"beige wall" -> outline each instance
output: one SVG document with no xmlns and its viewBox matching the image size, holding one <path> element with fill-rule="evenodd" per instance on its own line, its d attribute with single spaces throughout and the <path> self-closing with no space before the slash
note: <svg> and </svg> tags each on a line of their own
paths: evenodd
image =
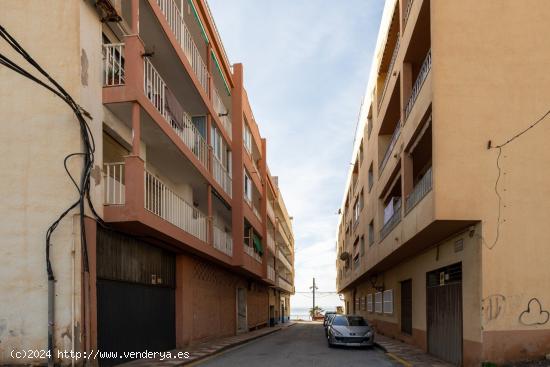
<svg viewBox="0 0 550 367">
<path fill-rule="evenodd" d="M 82 150 L 78 123 L 69 107 L 50 92 L 4 67 L 0 68 L 0 150 L 2 155 L 0 189 L 4 194 L 0 199 L 0 215 L 11 220 L 1 222 L 2 244 L 0 248 L 0 258 L 10 258 L 0 268 L 0 362 L 13 363 L 4 352 L 13 349 L 47 349 L 47 278 L 45 266 L 45 233 L 50 224 L 78 197 L 62 166 L 65 155 Z M 85 1 L 55 1 L 7 0 L 2 3 L 0 22 L 22 45 L 94 118 L 89 122 L 97 143 L 96 165 L 101 163 L 101 126 L 102 116 L 101 93 L 101 26 L 95 10 Z M 78 211 L 73 211 L 59 226 L 52 239 L 52 261 L 56 279 L 55 331 L 57 348 L 70 350 L 73 334 L 78 348 L 82 329 L 80 281 L 80 250 L 78 221 L 74 217 Z M 92 198 L 101 214 L 101 192 L 99 183 L 92 179 Z M 28 69 L 27 65 L 2 41 L 0 51 Z M 78 178 L 80 173 L 80 158 L 72 158 L 69 163 L 70 171 Z M 73 244 L 76 252 L 74 260 L 71 253 Z M 71 315 L 73 300 L 75 304 L 75 314 Z M 71 325 L 73 319 L 75 323 L 74 334 Z M 73 273 L 76 286 L 72 287 Z"/>
</svg>

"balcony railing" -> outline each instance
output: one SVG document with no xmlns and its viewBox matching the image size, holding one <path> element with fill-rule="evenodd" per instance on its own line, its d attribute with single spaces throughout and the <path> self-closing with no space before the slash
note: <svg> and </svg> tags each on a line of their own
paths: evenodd
<svg viewBox="0 0 550 367">
<path fill-rule="evenodd" d="M 260 255 L 254 251 L 254 248 L 245 244 L 243 247 L 244 247 L 244 252 L 254 259 L 260 263 L 262 263 L 262 259 Z"/>
<path fill-rule="evenodd" d="M 270 249 L 272 253 L 275 253 L 276 249 L 276 247 L 275 240 L 273 236 L 270 232 L 270 230 L 268 230 L 267 237 L 267 245 L 268 249 Z"/>
<path fill-rule="evenodd" d="M 226 167 L 224 167 L 218 158 L 212 153 L 213 160 L 212 158 L 213 166 L 213 174 L 216 181 L 231 198 L 232 195 L 232 179 Z"/>
<path fill-rule="evenodd" d="M 380 163 L 379 168 L 379 175 L 380 175 L 388 161 L 395 146 L 398 138 L 399 138 L 401 130 L 401 125 L 399 120 L 398 122 L 393 133 L 389 144 L 385 152 L 383 159 Z"/>
<path fill-rule="evenodd" d="M 381 104 L 384 99 L 387 88 L 392 75 L 393 67 L 395 63 L 399 49 L 400 43 L 400 35 L 398 32 L 397 37 L 397 39 L 392 55 L 385 79 L 382 93 L 380 98 L 378 102 L 378 106 L 379 108 Z"/>
<path fill-rule="evenodd" d="M 407 213 L 411 210 L 431 191 L 432 187 L 432 169 L 431 166 L 424 175 L 418 182 L 414 187 L 412 192 L 407 196 L 405 203 L 406 204 L 405 209 L 405 213 Z"/>
<path fill-rule="evenodd" d="M 112 44 L 103 44 L 103 70 L 104 68 L 103 83 L 104 86 L 117 86 L 125 84 L 124 61 L 124 43 L 116 43 Z"/>
<path fill-rule="evenodd" d="M 278 258 L 285 267 L 291 271 L 292 271 L 292 267 L 293 268 L 290 262 L 286 257 L 281 251 L 278 251 Z"/>
<path fill-rule="evenodd" d="M 416 80 L 412 89 L 411 95 L 406 105 L 404 113 L 405 115 L 405 123 L 411 111 L 422 88 L 423 84 L 427 77 L 431 68 L 432 61 L 431 56 L 431 48 L 428 52 L 426 57 L 423 63 L 418 76 Z"/>
<path fill-rule="evenodd" d="M 279 275 L 277 285 L 282 289 L 290 293 L 292 293 L 294 292 L 294 288 L 290 282 L 280 276 Z"/>
<path fill-rule="evenodd" d="M 144 58 L 144 91 L 146 96 L 170 125 L 184 143 L 204 166 L 208 168 L 208 152 L 207 145 L 205 140 L 193 123 L 190 116 L 179 103 L 172 92 L 167 88 L 166 84 L 151 62 L 148 58 Z"/>
<path fill-rule="evenodd" d="M 267 278 L 270 280 L 275 281 L 275 269 L 270 265 L 268 265 L 267 270 Z"/>
<path fill-rule="evenodd" d="M 401 220 L 401 199 L 399 199 L 395 205 L 394 208 L 394 212 L 393 214 L 383 226 L 381 230 L 380 231 L 380 241 L 382 241 L 396 226 Z"/>
<path fill-rule="evenodd" d="M 406 27 L 408 19 L 410 15 L 411 10 L 414 0 L 408 0 L 405 11 L 404 15 L 403 24 L 403 30 Z"/>
<path fill-rule="evenodd" d="M 169 188 L 160 180 L 148 171 L 145 171 L 145 209 L 200 239 L 206 242 L 207 238 L 207 223 L 206 216 L 198 209 L 186 201 Z"/>
<path fill-rule="evenodd" d="M 233 244 L 232 233 L 228 232 L 216 225 L 213 225 L 213 244 L 214 248 L 215 248 L 228 255 L 228 256 L 232 256 L 233 252 Z"/>
<path fill-rule="evenodd" d="M 232 139 L 232 124 L 228 109 L 225 106 L 219 94 L 218 90 L 214 86 L 213 91 L 213 103 L 214 109 L 217 113 L 223 125 L 224 129 L 230 138 Z"/>
<path fill-rule="evenodd" d="M 125 167 L 123 162 L 119 162 L 115 163 L 104 163 L 104 205 L 121 205 L 125 204 L 125 189 L 124 180 L 125 172 L 124 167 Z"/>
<path fill-rule="evenodd" d="M 171 29 L 183 50 L 186 57 L 191 65 L 193 70 L 205 92 L 209 95 L 209 74 L 206 66 L 187 26 L 185 23 L 180 10 L 177 5 L 173 0 L 157 0 L 157 3 L 165 17 Z"/>
</svg>

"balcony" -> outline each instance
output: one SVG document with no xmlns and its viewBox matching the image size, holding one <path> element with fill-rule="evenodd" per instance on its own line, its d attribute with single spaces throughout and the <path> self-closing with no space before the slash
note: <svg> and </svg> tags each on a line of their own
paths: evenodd
<svg viewBox="0 0 550 367">
<path fill-rule="evenodd" d="M 293 268 L 290 262 L 286 257 L 281 251 L 278 251 L 278 258 L 283 265 L 289 270 L 292 271 Z"/>
<path fill-rule="evenodd" d="M 245 244 L 243 247 L 244 247 L 244 252 L 249 256 L 255 259 L 257 262 L 262 263 L 262 259 L 260 255 L 256 252 L 255 252 L 253 247 Z"/>
<path fill-rule="evenodd" d="M 192 36 L 176 3 L 172 0 L 157 0 L 157 3 L 161 11 L 165 17 L 172 31 L 180 45 L 193 70 L 193 71 L 206 94 L 209 95 L 209 84 L 210 76 L 205 63 L 201 56 L 197 46 L 194 41 Z"/>
<path fill-rule="evenodd" d="M 275 213 L 272 202 L 271 200 L 267 200 L 267 214 L 271 219 L 275 220 L 276 216 L 275 217 Z"/>
<path fill-rule="evenodd" d="M 204 167 L 208 168 L 208 148 L 205 140 L 193 123 L 191 117 L 181 106 L 156 69 L 148 58 L 144 58 L 144 91 L 147 98 L 170 125 L 177 135 L 192 152 Z"/>
<path fill-rule="evenodd" d="M 213 226 L 213 246 L 218 250 L 224 253 L 229 256 L 232 256 L 233 252 L 233 243 L 232 234 L 226 231 L 219 226 L 215 224 Z"/>
<path fill-rule="evenodd" d="M 103 86 L 119 86 L 125 84 L 124 61 L 124 43 L 117 43 L 113 44 L 104 44 L 102 49 L 103 53 Z"/>
<path fill-rule="evenodd" d="M 207 241 L 207 216 L 185 200 L 165 185 L 162 181 L 146 170 L 145 173 L 145 209 L 198 238 L 205 242 Z"/>
<path fill-rule="evenodd" d="M 381 173 L 384 169 L 387 163 L 396 144 L 401 132 L 401 126 L 400 121 L 398 121 L 394 131 L 391 138 L 390 142 L 385 152 L 382 160 L 379 165 L 379 176 Z"/>
<path fill-rule="evenodd" d="M 228 110 L 223 102 L 218 90 L 214 86 L 213 91 L 213 105 L 214 109 L 217 113 L 228 136 L 232 139 L 232 122 Z"/>
<path fill-rule="evenodd" d="M 215 180 L 230 197 L 232 197 L 232 179 L 226 167 L 225 168 L 216 155 L 212 154 L 213 171 L 213 175 Z"/>
<path fill-rule="evenodd" d="M 276 245 L 275 240 L 273 236 L 270 232 L 270 230 L 268 230 L 267 237 L 267 246 L 270 251 L 274 254 L 276 251 Z"/>
<path fill-rule="evenodd" d="M 400 40 L 400 35 L 401 34 L 397 33 L 397 39 L 392 55 L 390 63 L 388 67 L 387 73 L 385 79 L 383 89 L 380 97 L 378 103 L 378 107 L 379 109 L 384 99 L 387 88 L 388 88 L 389 82 L 391 78 L 394 65 L 397 58 L 398 50 L 399 52 Z"/>
<path fill-rule="evenodd" d="M 405 201 L 405 214 L 409 213 L 413 209 L 432 189 L 432 170 L 431 166 L 424 175 L 418 182 L 414 187 L 412 191 L 407 197 Z"/>
<path fill-rule="evenodd" d="M 408 117 L 410 114 L 418 96 L 427 77 L 431 69 L 432 60 L 431 57 L 431 48 L 427 54 L 423 62 L 420 70 L 412 89 L 410 97 L 405 107 L 404 114 L 404 121 L 406 122 Z"/>
<path fill-rule="evenodd" d="M 104 201 L 105 205 L 124 205 L 125 203 L 124 167 L 124 162 L 118 162 L 116 163 L 105 163 L 104 166 L 103 177 L 104 175 Z"/>
<path fill-rule="evenodd" d="M 404 13 L 403 24 L 403 29 L 405 29 L 410 15 L 411 10 L 414 0 L 408 0 L 407 3 Z"/>
<path fill-rule="evenodd" d="M 294 293 L 294 288 L 292 284 L 282 277 L 280 276 L 278 277 L 277 286 L 289 293 Z"/>
<path fill-rule="evenodd" d="M 275 282 L 275 270 L 272 265 L 268 265 L 267 268 L 267 278 L 272 281 Z"/>
<path fill-rule="evenodd" d="M 263 222 L 262 217 L 258 208 L 254 203 L 252 206 L 252 208 L 254 213 L 260 222 Z"/>
<path fill-rule="evenodd" d="M 380 241 L 381 241 L 400 223 L 401 219 L 401 198 L 399 198 L 393 207 L 393 213 L 385 222 L 383 226 L 380 231 Z"/>
</svg>

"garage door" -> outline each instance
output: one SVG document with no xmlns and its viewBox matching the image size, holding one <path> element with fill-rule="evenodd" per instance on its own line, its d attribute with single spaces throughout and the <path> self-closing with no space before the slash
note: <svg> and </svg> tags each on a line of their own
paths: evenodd
<svg viewBox="0 0 550 367">
<path fill-rule="evenodd" d="M 102 230 L 98 232 L 97 255 L 97 301 L 98 323 L 98 349 L 103 352 L 116 352 L 120 355 L 124 352 L 163 351 L 175 348 L 175 255 L 169 252 L 139 240 L 117 233 Z M 100 366 L 108 366 L 120 363 L 126 358 L 100 360 Z"/>
<path fill-rule="evenodd" d="M 428 352 L 457 366 L 462 366 L 462 279 L 461 264 L 459 263 L 427 273 L 427 316 L 428 338 Z"/>
</svg>

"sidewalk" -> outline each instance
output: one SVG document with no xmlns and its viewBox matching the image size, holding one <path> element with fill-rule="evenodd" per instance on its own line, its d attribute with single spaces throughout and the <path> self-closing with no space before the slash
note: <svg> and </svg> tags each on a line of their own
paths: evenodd
<svg viewBox="0 0 550 367">
<path fill-rule="evenodd" d="M 273 333 L 294 325 L 296 322 L 289 322 L 272 327 L 267 327 L 257 330 L 233 336 L 213 340 L 183 348 L 171 351 L 172 355 L 182 352 L 189 352 L 189 358 L 185 359 L 166 359 L 161 361 L 160 359 L 145 359 L 132 361 L 121 365 L 127 367 L 144 367 L 148 366 L 157 367 L 180 366 L 188 365 L 221 352 L 222 351 Z"/>
<path fill-rule="evenodd" d="M 375 337 L 376 344 L 382 349 L 386 351 L 387 355 L 391 357 L 400 363 L 405 366 L 436 367 L 452 367 L 453 365 L 440 360 L 435 357 L 428 354 L 416 347 L 400 341 L 378 334 Z"/>
</svg>

